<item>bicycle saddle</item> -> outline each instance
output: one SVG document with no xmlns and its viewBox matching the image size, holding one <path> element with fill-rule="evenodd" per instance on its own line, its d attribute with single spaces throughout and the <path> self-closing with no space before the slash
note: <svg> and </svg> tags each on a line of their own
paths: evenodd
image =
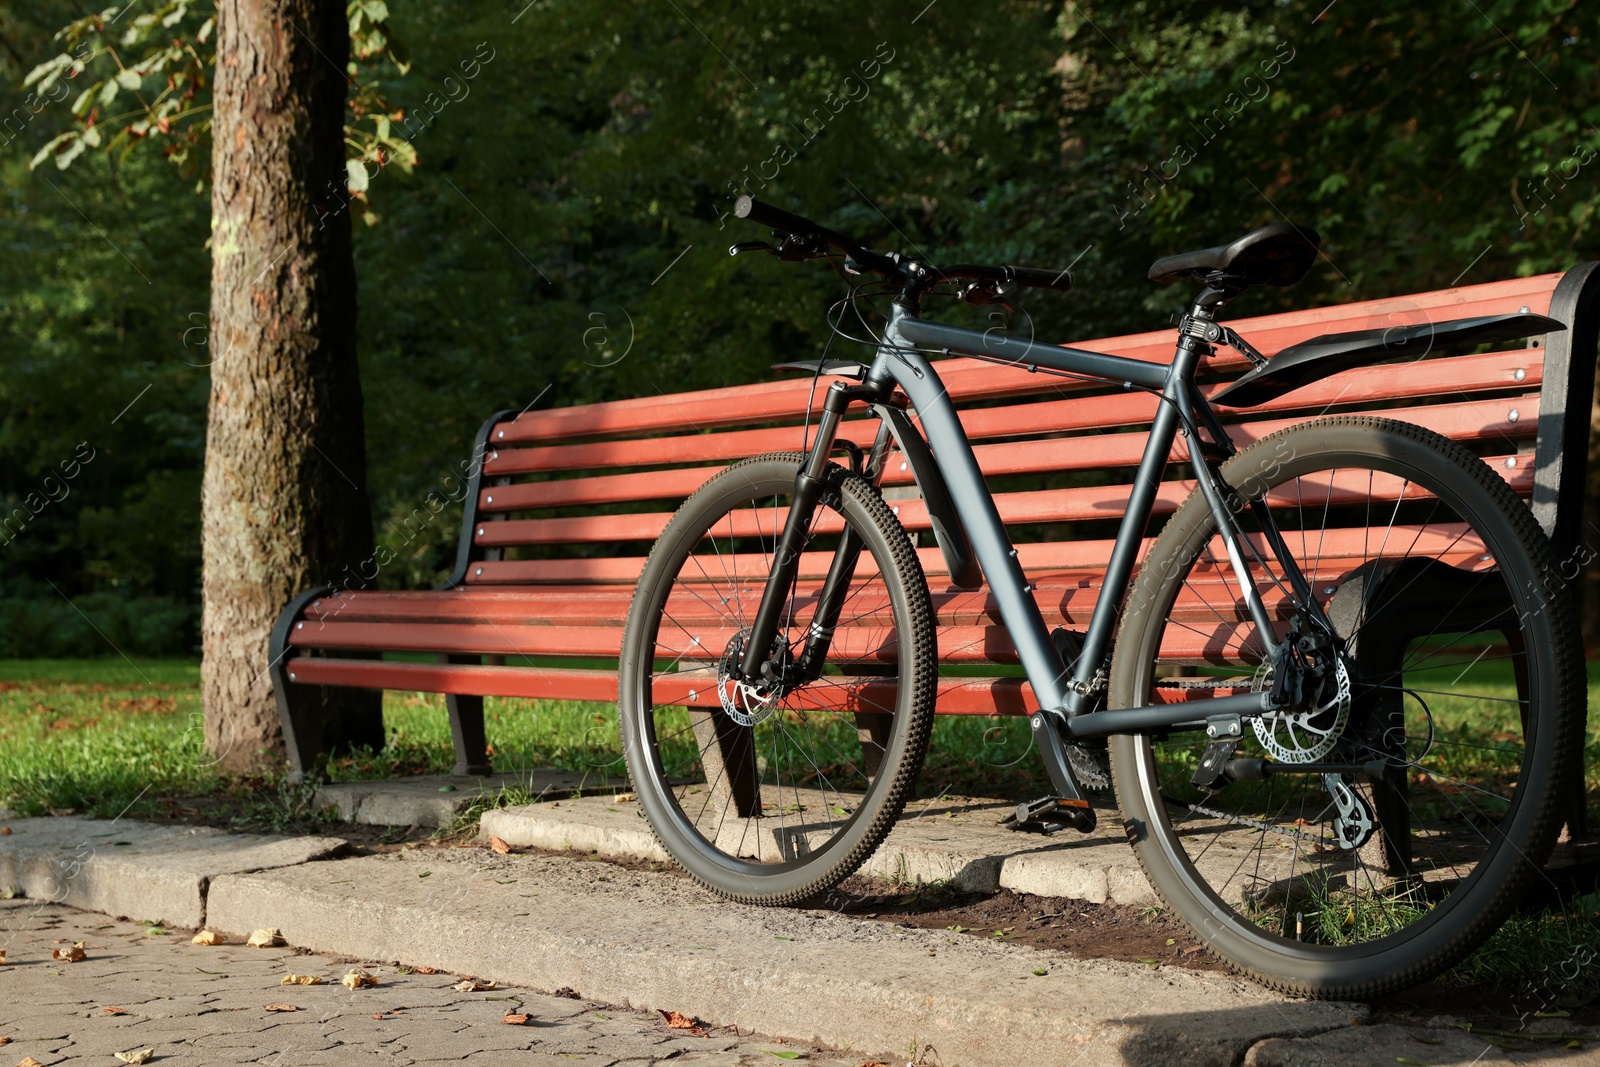
<svg viewBox="0 0 1600 1067">
<path fill-rule="evenodd" d="M 1205 282 L 1208 275 L 1220 273 L 1236 284 L 1287 286 L 1299 281 L 1310 269 L 1320 248 L 1321 238 L 1314 230 L 1283 221 L 1260 228 L 1228 244 L 1166 257 L 1153 264 L 1148 273 L 1149 280 L 1163 285 L 1189 277 Z"/>
</svg>

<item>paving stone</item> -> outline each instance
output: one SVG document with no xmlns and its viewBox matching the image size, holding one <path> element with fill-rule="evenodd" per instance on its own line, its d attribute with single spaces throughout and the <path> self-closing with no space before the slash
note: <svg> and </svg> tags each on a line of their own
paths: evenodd
<svg viewBox="0 0 1600 1067">
<path fill-rule="evenodd" d="M 652 1014 L 506 986 L 484 994 L 453 990 L 455 975 L 400 974 L 391 962 L 362 964 L 381 984 L 354 992 L 336 984 L 353 961 L 283 949 L 255 950 L 238 943 L 207 948 L 191 945 L 184 930 L 164 937 L 145 936 L 141 925 L 74 911 L 58 904 L 0 900 L 0 939 L 13 963 L 0 969 L 0 1036 L 11 1036 L 0 1063 L 17 1062 L 30 1055 L 42 1064 L 115 1063 L 113 1053 L 147 1047 L 158 1050 L 152 1064 L 195 1065 L 271 1064 L 275 1067 L 347 1067 L 360 1061 L 400 1067 L 423 1063 L 528 1064 L 605 1067 L 624 1059 L 642 1066 L 678 1057 L 689 1044 L 675 1037 Z M 87 939 L 97 954 L 79 964 L 46 962 L 55 939 Z M 328 984 L 307 987 L 278 985 L 288 970 L 325 975 Z M 718 1041 L 710 1048 L 736 1050 L 742 1046 L 764 1059 L 755 1038 Z M 530 1013 L 534 1024 L 515 1028 L 499 1021 L 512 1008 Z M 298 1012 L 266 1013 L 268 1003 L 293 1003 Z M 127 1014 L 107 1015 L 105 1006 L 118 1006 Z"/>
</svg>

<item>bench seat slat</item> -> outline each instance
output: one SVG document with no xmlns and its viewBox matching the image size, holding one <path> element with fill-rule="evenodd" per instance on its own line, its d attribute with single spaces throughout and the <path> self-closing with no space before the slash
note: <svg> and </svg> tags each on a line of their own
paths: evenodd
<svg viewBox="0 0 1600 1067">
<path fill-rule="evenodd" d="M 682 429 L 685 424 L 704 429 L 791 417 L 804 410 L 811 382 L 799 380 L 598 403 L 550 411 L 527 412 L 497 430 L 491 444 L 499 445 Z M 1521 306 L 1536 314 L 1547 314 L 1558 275 L 1544 275 L 1439 291 L 1230 321 L 1230 325 L 1267 354 L 1318 334 L 1517 311 Z M 970 359 L 951 359 L 940 365 L 940 375 L 957 401 L 980 395 L 988 399 L 1023 395 L 1039 390 L 1038 378 L 1025 372 Z M 1170 359 L 1174 335 L 1170 329 L 1110 338 L 1072 342 L 1085 349 L 1154 361 Z M 1244 359 L 1225 351 L 1212 364 L 1218 368 L 1246 366 Z M 821 389 L 814 402 L 820 409 Z"/>
<path fill-rule="evenodd" d="M 485 462 L 485 472 L 492 476 L 685 463 L 728 462 L 748 456 L 798 448 L 800 426 L 787 427 L 499 450 Z M 1035 433 L 1097 431 L 1109 426 L 1139 426 L 1151 420 L 1157 401 L 1147 394 L 1114 392 L 1068 399 L 1038 401 L 1022 405 L 960 411 L 960 420 L 973 441 Z M 1249 410 L 1251 414 L 1303 410 L 1318 411 L 1331 405 L 1436 397 L 1439 369 L 1426 360 L 1409 363 L 1358 368 L 1295 390 Z M 1451 359 L 1450 374 L 1453 390 L 1463 395 L 1494 390 L 1537 390 L 1542 383 L 1543 349 L 1521 349 Z M 877 432 L 876 420 L 856 417 L 841 424 L 841 436 L 866 446 Z M 1208 395 L 1221 389 L 1220 382 L 1203 389 Z"/>
<path fill-rule="evenodd" d="M 500 587 L 426 591 L 354 591 L 313 601 L 295 635 L 311 635 L 297 643 L 317 645 L 314 634 L 326 624 L 338 622 L 384 622 L 426 625 L 463 621 L 564 626 L 571 620 L 621 622 L 633 597 L 632 581 L 614 586 L 548 586 L 525 589 Z M 1303 545 L 1294 531 L 1287 534 L 1291 548 L 1319 561 L 1318 576 L 1340 575 L 1392 547 L 1439 556 L 1453 565 L 1468 566 L 1483 548 L 1475 539 L 1462 539 L 1463 526 L 1434 525 L 1425 531 L 1413 525 L 1395 524 L 1382 539 L 1363 528 L 1336 530 Z M 1081 592 L 1092 593 L 1100 587 L 1102 570 L 1096 563 L 1074 567 L 1029 569 L 1037 601 L 1048 611 L 1053 606 L 1070 618 L 1069 602 Z M 999 619 L 989 590 L 961 590 L 942 588 L 931 595 L 940 624 L 972 622 L 982 618 Z M 816 551 L 801 556 L 801 580 L 816 583 L 826 574 L 832 556 Z M 733 571 L 756 583 L 764 577 L 764 567 L 755 561 Z M 1072 543 L 1056 545 L 1023 545 L 1023 549 L 1074 548 Z M 1266 554 L 1259 537 L 1251 539 L 1257 553 Z M 870 573 L 870 559 L 857 568 L 860 575 Z M 802 590 L 802 603 L 815 594 L 814 588 Z"/>
<path fill-rule="evenodd" d="M 294 660 L 296 681 L 305 684 L 516 698 L 581 700 L 615 703 L 618 697 L 616 673 L 563 668 L 536 671 L 524 667 L 430 664 L 308 657 Z M 939 713 L 967 715 L 1025 715 L 1038 706 L 1031 689 L 1024 680 L 1008 678 L 980 679 L 940 678 L 937 701 Z M 703 680 L 686 677 L 661 686 L 656 695 L 658 703 L 692 706 L 688 695 L 692 689 L 700 701 L 708 697 Z M 1184 698 L 1181 691 L 1163 689 L 1157 691 L 1158 702 L 1175 702 Z M 874 684 L 865 680 L 860 686 L 868 690 Z M 876 705 L 869 695 L 862 703 Z M 854 710 L 848 705 L 835 710 Z"/>
<path fill-rule="evenodd" d="M 480 492 L 480 511 L 489 514 L 553 507 L 685 498 L 722 469 L 718 467 L 686 467 L 667 470 L 608 475 L 491 487 Z M 973 450 L 982 470 L 991 477 L 1017 474 L 1066 472 L 1137 466 L 1147 437 L 1143 431 L 1056 438 L 977 446 Z M 1534 394 L 1505 399 L 1485 400 L 1382 411 L 1383 415 L 1430 428 L 1458 440 L 1528 439 L 1536 432 L 1539 397 Z M 1301 416 L 1236 424 L 1228 429 L 1236 445 L 1242 448 L 1270 434 L 1305 421 Z M 882 483 L 889 487 L 915 484 L 913 473 L 891 462 Z M 510 530 L 486 527 L 485 545 L 515 545 Z M 1174 444 L 1173 460 L 1187 458 L 1182 441 Z M 1015 432 L 1029 432 L 1020 424 Z M 1515 409 L 1516 421 L 1508 416 Z"/>
<path fill-rule="evenodd" d="M 561 518 L 517 519 L 482 523 L 476 542 L 485 547 L 514 547 L 540 545 L 563 545 L 588 542 L 654 541 L 672 516 L 665 511 Z M 1096 486 L 994 494 L 995 502 L 1004 523 L 1013 524 L 1077 522 L 1120 518 L 1129 492 L 1129 486 Z M 1195 486 L 1190 479 L 1164 481 L 1157 491 L 1153 515 L 1165 515 L 1177 510 Z M 925 504 L 918 498 L 889 501 L 902 524 L 911 532 L 931 529 Z M 746 510 L 726 524 L 736 537 L 772 537 L 772 526 L 765 519 L 774 512 L 764 511 L 760 520 Z M 1519 494 L 1532 491 L 1531 465 L 1519 460 L 1515 469 L 1503 466 L 1508 456 L 1489 457 L 1491 464 Z M 837 533 L 843 523 L 832 513 L 822 515 L 813 526 L 817 533 Z M 470 571 L 468 582 L 494 581 L 490 564 L 482 564 L 484 576 Z M 788 510 L 779 507 L 774 513 L 780 523 Z M 1393 499 L 1390 495 L 1375 494 L 1373 500 Z"/>
<path fill-rule="evenodd" d="M 490 655 L 615 657 L 620 651 L 622 615 L 628 604 L 618 592 L 603 623 L 584 625 L 554 621 L 567 613 L 554 611 L 551 604 L 502 604 L 474 616 L 459 615 L 460 599 L 451 604 L 457 613 L 436 617 L 326 617 L 292 633 L 290 643 L 296 648 L 331 650 L 352 649 Z M 1203 563 L 1177 598 L 1169 616 L 1179 627 L 1171 633 L 1166 653 L 1175 658 L 1198 657 L 1214 660 L 1239 646 L 1249 630 L 1249 617 L 1230 572 Z M 991 597 L 977 591 L 940 594 L 935 601 L 940 656 L 944 661 L 1016 663 L 1016 654 Z M 689 589 L 670 599 L 659 640 L 664 651 L 699 659 L 726 647 L 739 628 L 734 619 L 717 609 L 715 602 Z M 850 602 L 860 623 L 841 622 L 834 639 L 834 649 L 847 658 L 894 660 L 892 635 L 883 622 L 887 599 L 864 592 Z M 1070 625 L 1086 625 L 1100 583 L 1096 574 L 1083 573 L 1042 579 L 1034 595 L 1048 619 Z M 1368 557 L 1364 555 L 1341 558 L 1325 556 L 1306 575 L 1314 588 L 1336 585 Z M 1461 567 L 1478 566 L 1478 544 L 1454 544 L 1443 561 Z M 1287 618 L 1291 607 L 1285 590 L 1271 585 L 1262 597 L 1273 617 Z M 805 590 L 797 606 L 801 619 L 815 602 L 816 590 Z M 1232 606 L 1224 618 L 1221 605 Z"/>
</svg>

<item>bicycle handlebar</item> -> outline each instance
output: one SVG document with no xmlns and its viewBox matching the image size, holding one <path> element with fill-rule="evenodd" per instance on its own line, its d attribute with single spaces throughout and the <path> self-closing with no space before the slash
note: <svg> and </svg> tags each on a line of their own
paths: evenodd
<svg viewBox="0 0 1600 1067">
<path fill-rule="evenodd" d="M 942 269 L 925 264 L 913 277 L 907 260 L 897 255 L 886 255 L 872 251 L 845 236 L 803 217 L 745 195 L 737 198 L 733 215 L 765 226 L 799 240 L 814 240 L 843 252 L 859 266 L 897 281 L 913 281 L 920 286 L 961 279 L 1004 285 L 1052 289 L 1064 292 L 1070 290 L 1073 283 L 1068 269 L 1057 272 L 1026 267 L 1006 266 L 958 265 Z"/>
<path fill-rule="evenodd" d="M 844 236 L 808 219 L 745 195 L 739 197 L 735 204 L 734 213 L 737 218 L 747 219 L 798 239 L 813 238 L 843 252 L 862 267 L 890 277 L 898 275 L 899 267 L 895 259 L 872 251 Z"/>
</svg>

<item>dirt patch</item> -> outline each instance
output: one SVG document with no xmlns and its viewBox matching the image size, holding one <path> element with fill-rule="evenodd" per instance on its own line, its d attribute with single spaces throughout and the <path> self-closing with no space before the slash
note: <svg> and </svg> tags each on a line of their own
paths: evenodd
<svg viewBox="0 0 1600 1067">
<path fill-rule="evenodd" d="M 1024 894 L 1002 889 L 992 894 L 958 894 L 921 887 L 889 892 L 885 882 L 857 876 L 847 880 L 828 902 L 831 910 L 863 918 L 990 940 L 1003 940 L 1080 958 L 1112 959 L 1140 963 L 1152 969 L 1173 965 L 1202 970 L 1227 970 L 1206 953 L 1201 945 L 1178 923 L 1159 910 Z"/>
</svg>

